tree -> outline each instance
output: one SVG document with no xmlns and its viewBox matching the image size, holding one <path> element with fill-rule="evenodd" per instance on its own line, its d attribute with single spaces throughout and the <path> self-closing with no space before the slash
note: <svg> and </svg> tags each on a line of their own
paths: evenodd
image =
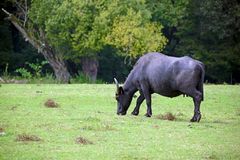
<svg viewBox="0 0 240 160">
<path fill-rule="evenodd" d="M 83 1 L 73 0 L 69 1 L 65 0 L 57 1 L 49 1 L 39 0 L 32 2 L 30 16 L 37 23 L 45 29 L 47 37 L 50 43 L 58 52 L 62 53 L 65 59 L 69 59 L 77 63 L 81 62 L 82 66 L 83 72 L 94 81 L 96 78 L 98 67 L 99 54 L 104 47 L 108 45 L 112 45 L 120 49 L 125 56 L 135 57 L 148 51 L 154 51 L 163 49 L 167 41 L 165 37 L 161 33 L 162 27 L 160 23 L 150 23 L 151 16 L 151 12 L 146 8 L 145 1 L 136 1 L 122 0 L 112 1 L 108 0 L 104 1 Z M 47 12 L 47 16 L 42 16 Z M 46 3 L 50 3 L 46 7 Z M 127 41 L 131 39 L 133 41 Z M 130 48 L 129 45 L 133 45 Z"/>
<path fill-rule="evenodd" d="M 24 0 L 18 1 L 17 0 L 12 3 L 16 6 L 17 10 L 16 15 L 14 15 L 3 9 L 2 9 L 8 16 L 7 20 L 8 19 L 18 30 L 23 36 L 25 39 L 27 41 L 42 54 L 49 63 L 53 69 L 56 77 L 58 81 L 65 83 L 69 82 L 70 78 L 70 75 L 68 71 L 64 61 L 60 54 L 58 54 L 54 48 L 50 45 L 43 27 L 33 22 L 36 22 L 28 15 L 30 11 L 29 9 L 30 5 L 30 4 L 27 0 L 23 1 Z"/>
<path fill-rule="evenodd" d="M 176 48 L 176 52 L 177 52 L 181 55 L 186 55 L 186 54 L 201 60 L 206 64 L 207 70 L 207 79 L 213 82 L 225 82 L 233 83 L 240 80 L 240 75 L 239 77 L 240 69 L 240 53 L 239 55 L 240 47 L 240 32 L 239 7 L 240 9 L 239 2 L 236 0 L 231 1 L 223 0 L 209 1 L 205 0 L 201 1 L 194 0 L 189 3 L 187 11 L 186 10 L 185 18 L 181 20 L 176 36 L 180 39 L 179 43 Z"/>
<path fill-rule="evenodd" d="M 186 14 L 187 7 L 190 2 L 190 0 L 160 0 L 162 1 L 156 0 L 146 0 L 147 8 L 151 11 L 152 17 L 151 21 L 156 22 L 160 22 L 163 26 L 163 31 L 164 37 L 165 35 L 168 40 L 168 42 L 166 46 L 163 51 L 163 53 L 176 56 L 178 53 L 175 52 L 175 48 L 178 44 L 180 38 L 176 36 L 176 32 L 177 32 L 180 25 L 181 20 L 183 19 Z"/>
<path fill-rule="evenodd" d="M 98 62 L 98 53 L 101 48 L 102 50 L 103 44 L 99 40 L 98 30 L 94 25 L 94 18 L 98 15 L 99 11 L 99 7 L 98 2 L 88 1 L 79 1 L 75 0 L 69 1 L 64 0 L 59 3 L 54 1 L 55 4 L 50 6 L 49 11 L 52 16 L 44 17 L 40 17 L 46 10 L 45 8 L 41 9 L 42 2 L 36 1 L 33 6 L 31 15 L 40 25 L 44 26 L 51 44 L 64 56 L 64 59 L 71 60 L 76 63 L 81 63 L 82 67 L 83 73 L 87 76 L 93 81 L 95 81 L 97 76 Z"/>
<path fill-rule="evenodd" d="M 148 8 L 152 11 L 152 21 L 160 21 L 164 27 L 163 32 L 169 41 L 163 52 L 169 55 L 180 56 L 187 55 L 203 61 L 207 67 L 206 78 L 212 82 L 226 82 L 233 83 L 240 80 L 240 72 L 239 68 L 240 60 L 239 28 L 240 24 L 239 17 L 239 2 L 236 0 L 231 1 L 223 0 L 210 1 L 204 0 L 200 1 L 196 0 L 191 1 L 187 0 L 183 0 L 175 1 L 177 0 L 147 1 Z"/>
</svg>

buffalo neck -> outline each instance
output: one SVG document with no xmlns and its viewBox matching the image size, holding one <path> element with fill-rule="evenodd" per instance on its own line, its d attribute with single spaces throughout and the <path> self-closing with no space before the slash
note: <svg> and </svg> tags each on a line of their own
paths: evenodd
<svg viewBox="0 0 240 160">
<path fill-rule="evenodd" d="M 125 82 L 123 88 L 125 92 L 127 92 L 128 95 L 133 96 L 133 95 L 137 90 L 137 89 L 133 82 L 132 81 L 131 77 L 129 76 Z"/>
</svg>

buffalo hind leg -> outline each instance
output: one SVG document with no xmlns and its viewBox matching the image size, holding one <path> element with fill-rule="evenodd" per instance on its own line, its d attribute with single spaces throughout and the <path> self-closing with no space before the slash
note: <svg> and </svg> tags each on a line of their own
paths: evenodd
<svg viewBox="0 0 240 160">
<path fill-rule="evenodd" d="M 194 122 L 199 122 L 201 119 L 200 105 L 202 100 L 202 93 L 196 90 L 195 96 L 193 97 L 194 107 L 194 114 L 191 120 L 189 121 Z"/>
<path fill-rule="evenodd" d="M 136 115 L 136 117 L 139 113 L 140 106 L 144 100 L 145 98 L 143 94 L 141 93 L 137 100 L 136 106 L 133 111 L 132 114 L 132 115 Z"/>
<path fill-rule="evenodd" d="M 200 107 L 200 106 L 202 99 L 202 94 L 201 92 L 194 88 L 195 89 L 191 89 L 191 87 L 188 87 L 190 88 L 186 90 L 182 90 L 181 92 L 192 97 L 193 98 L 194 106 L 194 114 L 191 120 L 189 121 L 194 122 L 199 122 L 201 118 Z"/>
</svg>

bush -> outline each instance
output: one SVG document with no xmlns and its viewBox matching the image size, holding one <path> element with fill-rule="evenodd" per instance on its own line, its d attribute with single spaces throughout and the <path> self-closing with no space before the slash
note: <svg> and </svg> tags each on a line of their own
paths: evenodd
<svg viewBox="0 0 240 160">
<path fill-rule="evenodd" d="M 15 71 L 20 74 L 20 76 L 27 79 L 31 79 L 32 78 L 32 74 L 26 69 L 24 68 L 20 68 Z"/>
<path fill-rule="evenodd" d="M 76 77 L 72 78 L 70 82 L 73 83 L 89 83 L 87 84 L 91 83 L 102 84 L 106 82 L 102 81 L 104 80 L 98 79 L 94 82 L 92 82 L 92 80 L 87 76 L 81 73 L 79 73 Z"/>
</svg>

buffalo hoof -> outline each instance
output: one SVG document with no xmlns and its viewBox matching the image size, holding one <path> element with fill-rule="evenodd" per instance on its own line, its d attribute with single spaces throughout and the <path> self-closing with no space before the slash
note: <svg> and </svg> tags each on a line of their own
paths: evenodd
<svg viewBox="0 0 240 160">
<path fill-rule="evenodd" d="M 197 121 L 198 123 L 201 119 L 201 114 L 198 114 L 197 117 Z"/>
<path fill-rule="evenodd" d="M 199 115 L 194 115 L 194 117 L 189 121 L 194 122 L 199 122 L 201 119 L 201 114 L 197 114 Z"/>
<path fill-rule="evenodd" d="M 136 116 L 140 113 L 139 112 L 133 111 L 131 114 L 135 116 Z"/>
<path fill-rule="evenodd" d="M 148 113 L 146 113 L 145 116 L 147 117 L 151 117 L 152 115 Z"/>
<path fill-rule="evenodd" d="M 192 122 L 196 122 L 196 119 L 194 117 L 189 121 Z"/>
<path fill-rule="evenodd" d="M 125 113 L 127 112 L 120 112 L 116 114 L 122 116 L 127 114 Z"/>
</svg>

